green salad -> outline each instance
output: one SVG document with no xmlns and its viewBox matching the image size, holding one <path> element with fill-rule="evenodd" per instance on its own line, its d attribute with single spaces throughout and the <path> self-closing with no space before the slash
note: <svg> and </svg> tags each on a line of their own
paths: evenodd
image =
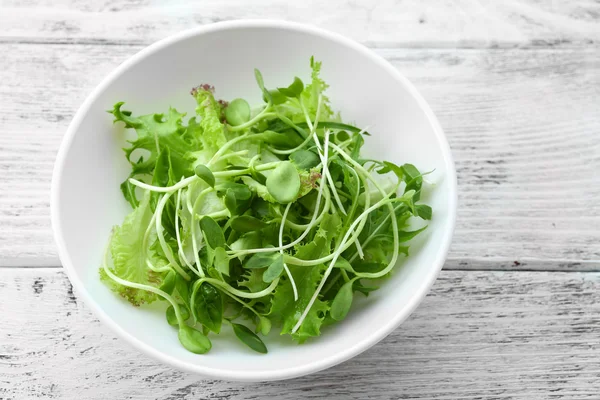
<svg viewBox="0 0 600 400">
<path fill-rule="evenodd" d="M 136 131 L 137 136 L 124 151 L 131 166 L 131 173 L 120 187 L 132 210 L 121 225 L 113 229 L 99 277 L 109 288 L 136 306 L 159 301 L 168 303 L 165 322 L 173 326 L 183 347 L 199 355 L 211 350 L 210 336 L 230 328 L 241 342 L 257 352 L 268 352 L 261 337 L 275 329 L 301 343 L 320 334 L 323 327 L 344 320 L 356 295 L 367 295 L 377 288 L 377 280 L 390 275 L 400 256 L 408 256 L 407 242 L 425 229 L 408 230 L 412 218 L 431 219 L 432 208 L 419 202 L 424 176 L 411 164 L 397 165 L 391 162 L 361 157 L 361 149 L 368 132 L 346 123 L 334 112 L 325 93 L 328 86 L 320 77 L 320 63 L 310 59 L 311 77 L 309 84 L 296 77 L 288 87 L 268 89 L 259 70 L 254 71 L 264 103 L 253 109 L 246 100 L 238 98 L 228 102 L 216 99 L 214 87 L 204 84 L 190 91 L 197 104 L 196 115 L 188 119 L 172 107 L 166 113 L 135 116 L 118 102 L 111 111 L 117 121 Z"/>
</svg>

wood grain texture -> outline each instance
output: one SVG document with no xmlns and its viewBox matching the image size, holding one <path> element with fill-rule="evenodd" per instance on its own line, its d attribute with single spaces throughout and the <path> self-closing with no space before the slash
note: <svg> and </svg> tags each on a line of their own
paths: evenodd
<svg viewBox="0 0 600 400">
<path fill-rule="evenodd" d="M 459 214 L 455 238 L 447 268 L 506 268 L 574 270 L 600 270 L 600 206 L 597 199 L 600 194 L 600 53 L 593 49 L 540 49 L 454 50 L 380 49 L 380 53 L 414 82 L 432 106 L 447 133 L 457 165 L 459 184 Z M 91 89 L 112 69 L 141 47 L 134 46 L 50 45 L 0 44 L 0 98 L 0 169 L 3 173 L 0 197 L 0 266 L 60 266 L 49 223 L 49 187 L 54 159 L 63 134 L 76 109 Z"/>
<path fill-rule="evenodd" d="M 9 312 L 12 317 L 4 321 L 0 334 L 0 398 L 11 399 L 47 398 L 66 399 L 228 399 L 272 398 L 285 399 L 309 398 L 362 399 L 597 399 L 600 379 L 600 273 L 499 272 L 444 271 L 429 295 L 413 315 L 387 339 L 361 355 L 341 365 L 312 376 L 277 383 L 247 384 L 202 380 L 195 375 L 175 371 L 140 354 L 102 325 L 73 294 L 69 283 L 62 271 L 51 269 L 20 269 L 3 269 L 0 279 L 0 313 Z"/>
<path fill-rule="evenodd" d="M 510 47 L 581 46 L 596 45 L 600 38 L 600 5 L 592 0 L 576 1 L 555 1 L 515 0 L 504 2 L 489 0 L 443 0 L 434 2 L 385 0 L 381 1 L 361 0 L 332 0 L 325 2 L 291 2 L 284 0 L 257 0 L 250 3 L 244 0 L 207 0 L 191 2 L 182 0 L 163 2 L 144 0 L 132 2 L 125 0 L 64 0 L 60 1 L 40 0 L 3 0 L 0 15 L 0 41 L 62 43 L 146 44 L 182 30 L 215 22 L 243 18 L 266 18 L 288 20 L 313 24 L 338 32 L 374 47 Z"/>
</svg>

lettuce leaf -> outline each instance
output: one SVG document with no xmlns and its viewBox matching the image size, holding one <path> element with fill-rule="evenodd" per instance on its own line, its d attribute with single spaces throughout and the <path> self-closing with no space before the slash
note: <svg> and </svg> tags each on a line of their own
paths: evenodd
<svg viewBox="0 0 600 400">
<path fill-rule="evenodd" d="M 110 244 L 110 251 L 113 261 L 111 269 L 114 274 L 125 280 L 141 284 L 156 286 L 160 286 L 164 276 L 149 269 L 146 264 L 146 249 L 142 246 L 143 238 L 146 228 L 149 224 L 153 214 L 149 204 L 150 193 L 146 193 L 138 207 L 127 216 L 121 226 L 114 228 L 113 234 Z M 110 279 L 103 269 L 100 269 L 101 280 L 115 292 L 123 297 L 136 306 L 146 303 L 150 303 L 158 298 L 155 294 L 142 290 L 135 289 L 123 286 Z M 155 264 L 164 265 L 166 261 L 159 259 L 155 256 L 153 260 Z"/>
</svg>

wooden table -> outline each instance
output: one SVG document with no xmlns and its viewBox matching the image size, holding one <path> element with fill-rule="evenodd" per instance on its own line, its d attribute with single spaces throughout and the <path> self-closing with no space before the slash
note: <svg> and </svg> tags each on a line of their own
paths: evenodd
<svg viewBox="0 0 600 400">
<path fill-rule="evenodd" d="M 440 0 L 436 4 L 417 1 L 332 0 L 317 2 L 265 0 L 216 0 L 168 2 L 109 0 L 0 0 L 0 316 L 0 399 L 241 399 L 245 398 L 462 399 L 600 399 L 600 75 L 600 4 L 596 1 L 508 1 Z M 315 375 L 284 382 L 249 384 L 209 381 L 169 368 L 137 352 L 98 321 L 77 297 L 61 268 L 50 228 L 49 191 L 54 159 L 62 137 L 76 109 L 93 87 L 113 68 L 149 43 L 180 30 L 221 20 L 256 17 L 286 19 L 310 23 L 345 34 L 374 49 L 410 78 L 431 104 L 447 134 L 455 157 L 459 183 L 459 209 L 456 233 L 446 265 L 432 291 L 411 318 L 384 341 L 353 360 Z"/>
</svg>

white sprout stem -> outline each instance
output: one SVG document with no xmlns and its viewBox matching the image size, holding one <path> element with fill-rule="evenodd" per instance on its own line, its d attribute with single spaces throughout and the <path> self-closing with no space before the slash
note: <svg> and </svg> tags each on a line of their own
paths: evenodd
<svg viewBox="0 0 600 400">
<path fill-rule="evenodd" d="M 360 243 L 360 240 L 357 238 L 354 242 L 355 245 L 357 249 L 357 254 L 361 257 L 359 258 L 364 259 L 364 253 L 362 247 Z"/>
<path fill-rule="evenodd" d="M 263 297 L 270 294 L 276 287 L 279 281 L 279 278 L 275 279 L 269 286 L 261 291 L 257 292 L 245 292 L 234 288 L 225 282 L 214 278 L 205 277 L 201 278 L 203 282 L 207 282 L 220 287 L 232 294 L 239 297 L 250 299 L 254 299 Z"/>
<path fill-rule="evenodd" d="M 181 204 L 181 188 L 177 192 L 176 204 L 175 215 L 175 228 L 176 236 L 178 247 L 178 255 L 181 261 L 185 263 L 191 271 L 193 271 L 196 275 L 201 276 L 197 270 L 193 267 L 187 258 L 184 251 L 183 252 L 183 247 L 179 230 L 179 211 Z"/>
<path fill-rule="evenodd" d="M 362 278 L 378 278 L 385 275 L 391 271 L 395 265 L 399 256 L 398 231 L 398 227 L 397 218 L 395 214 L 395 210 L 391 203 L 389 203 L 388 207 L 392 221 L 393 241 L 394 245 L 392 257 L 388 265 L 384 270 L 374 273 L 358 273 L 356 274 Z M 359 164 L 341 149 L 331 142 L 330 146 L 336 150 L 344 158 L 357 169 L 367 175 L 366 176 L 383 196 L 385 193 L 377 181 Z"/>
<path fill-rule="evenodd" d="M 187 280 L 190 280 L 190 276 L 181 268 L 175 259 L 170 247 L 167 244 L 165 239 L 163 235 L 163 227 L 161 222 L 162 216 L 162 212 L 166 203 L 170 197 L 172 193 L 166 193 L 161 199 L 157 205 L 155 215 L 156 213 L 156 233 L 161 247 L 167 258 L 169 262 L 175 270 Z"/>
<path fill-rule="evenodd" d="M 276 154 L 283 155 L 288 155 L 294 152 L 303 148 L 312 140 L 312 136 L 308 135 L 301 144 L 297 146 L 294 148 L 287 150 L 281 150 L 274 148 L 271 146 L 269 146 L 269 150 L 274 153 Z"/>
<path fill-rule="evenodd" d="M 193 182 L 199 179 L 196 175 L 194 175 L 184 179 L 178 183 L 172 186 L 167 187 L 163 187 L 151 185 L 145 183 L 140 181 L 130 177 L 129 182 L 132 184 L 143 189 L 148 190 L 153 192 L 164 193 L 171 193 L 186 187 Z"/>
<path fill-rule="evenodd" d="M 328 148 L 325 148 L 325 152 L 322 161 L 323 166 L 321 179 L 314 210 L 312 217 L 305 231 L 297 238 L 292 242 L 286 245 L 281 246 L 278 248 L 264 248 L 250 249 L 238 252 L 229 252 L 226 254 L 237 256 L 243 254 L 249 254 L 285 250 L 294 246 L 302 241 L 308 234 L 314 225 L 319 211 L 321 199 L 323 196 L 323 191 L 326 181 L 324 178 L 324 174 L 329 171 L 327 162 L 328 158 Z"/>
<path fill-rule="evenodd" d="M 325 198 L 325 203 L 321 212 L 317 218 L 315 219 L 314 224 L 319 224 L 322 220 L 327 212 L 330 208 L 331 201 L 331 197 L 328 191 L 323 191 L 323 195 Z M 296 230 L 301 230 L 303 231 L 308 228 L 312 227 L 311 223 L 303 224 L 297 224 L 291 221 L 287 220 L 285 222 L 286 226 Z"/>
<path fill-rule="evenodd" d="M 124 286 L 132 288 L 151 292 L 158 295 L 162 297 L 170 303 L 173 307 L 179 324 L 183 325 L 185 321 L 183 319 L 180 312 L 179 307 L 171 296 L 158 288 L 148 285 L 141 284 L 125 280 L 119 277 L 112 272 L 108 266 L 108 254 L 109 252 L 107 247 L 105 254 L 103 264 L 103 268 L 105 272 L 111 279 L 120 284 Z"/>
<path fill-rule="evenodd" d="M 311 120 L 307 110 L 303 103 L 302 99 L 300 96 L 299 101 L 300 105 L 305 117 L 306 122 L 309 129 L 312 134 L 313 131 L 313 124 Z M 320 147 L 320 143 L 317 143 L 317 147 L 321 148 Z"/>
<path fill-rule="evenodd" d="M 276 116 L 276 113 L 269 112 L 271 108 L 271 103 L 269 102 L 264 109 L 259 112 L 255 117 L 244 123 L 240 125 L 234 126 L 227 125 L 228 131 L 233 132 L 240 131 L 247 128 L 252 126 L 259 121 L 264 118 L 272 116 Z"/>
<path fill-rule="evenodd" d="M 283 155 L 290 154 L 296 151 L 305 147 L 312 139 L 312 135 L 309 134 L 301 144 L 292 149 L 286 150 L 280 150 L 272 148 L 270 149 L 273 153 Z M 315 121 L 311 129 L 310 125 L 311 133 L 315 132 L 318 126 L 321 106 L 322 102 L 322 95 L 320 94 L 318 98 L 317 111 L 316 109 Z M 307 112 L 305 112 L 305 118 L 309 118 Z M 317 145 L 320 149 L 320 143 L 317 143 Z M 304 108 L 301 108 L 305 111 L 306 111 Z"/>
<path fill-rule="evenodd" d="M 300 318 L 292 330 L 292 334 L 298 330 L 317 298 L 331 272 L 337 260 L 343 251 L 339 247 L 333 254 L 331 261 L 311 299 L 305 309 Z M 368 214 L 386 203 L 394 201 L 389 199 L 389 195 L 365 210 L 352 224 L 342 239 L 342 243 L 353 242 L 348 240 L 353 231 L 360 222 L 368 216 Z"/>
<path fill-rule="evenodd" d="M 289 203 L 286 207 L 282 219 L 280 226 L 279 233 L 279 245 L 280 249 L 279 251 L 283 259 L 283 232 L 285 225 L 285 221 L 287 218 L 288 213 L 291 207 L 292 203 Z M 286 274 L 287 274 L 294 293 L 294 301 L 298 301 L 298 294 L 296 284 L 292 275 L 285 261 L 283 264 Z M 316 209 L 315 212 L 316 214 Z"/>
<path fill-rule="evenodd" d="M 251 135 L 248 133 L 246 133 L 233 139 L 228 142 L 218 150 L 208 162 L 208 167 L 221 157 L 225 151 L 226 151 L 232 146 L 237 143 L 247 139 Z"/>
<path fill-rule="evenodd" d="M 325 172 L 325 168 L 323 169 L 325 177 L 328 182 L 330 187 L 333 194 L 334 199 L 337 205 L 337 206 L 344 215 L 347 215 L 346 211 L 342 204 L 338 194 L 334 183 L 328 168 Z M 324 146 L 326 150 L 329 146 L 329 129 L 325 133 Z M 323 157 L 320 151 L 318 151 L 319 156 L 323 165 L 325 165 L 326 161 Z M 313 134 L 315 142 L 319 143 L 318 137 L 315 132 Z"/>
<path fill-rule="evenodd" d="M 242 150 L 240 151 L 233 152 L 226 154 L 222 155 L 217 161 L 223 161 L 236 156 L 243 156 L 245 155 L 250 151 L 246 150 Z"/>
</svg>

